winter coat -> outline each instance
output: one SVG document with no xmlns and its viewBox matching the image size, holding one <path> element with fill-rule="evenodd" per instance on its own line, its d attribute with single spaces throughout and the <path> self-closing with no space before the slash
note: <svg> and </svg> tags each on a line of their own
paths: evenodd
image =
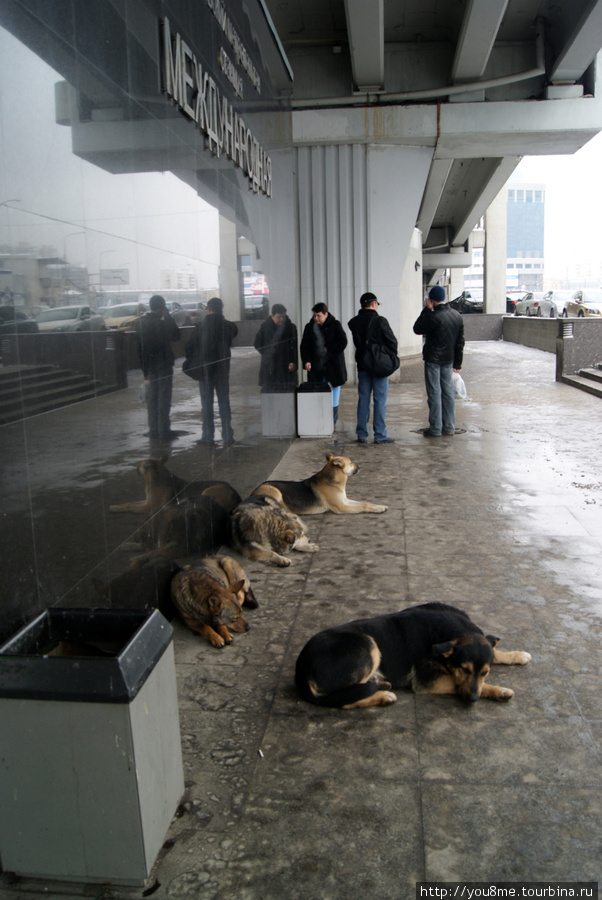
<svg viewBox="0 0 602 900">
<path fill-rule="evenodd" d="M 349 321 L 348 326 L 352 333 L 356 350 L 355 357 L 359 372 L 363 369 L 359 361 L 365 348 L 368 332 L 370 328 L 370 339 L 388 348 L 396 355 L 398 351 L 398 342 L 386 318 L 380 315 L 373 309 L 360 309 L 359 313 Z"/>
<path fill-rule="evenodd" d="M 259 384 L 264 387 L 297 387 L 297 367 L 298 361 L 297 338 L 297 331 L 296 327 L 287 316 L 283 325 L 276 325 L 271 317 L 264 320 L 255 337 L 254 347 L 261 355 L 261 361 L 259 377 Z M 289 371 L 289 364 L 294 363 L 294 371 Z"/>
<path fill-rule="evenodd" d="M 237 325 L 225 319 L 222 313 L 215 312 L 207 314 L 204 320 L 197 324 L 191 337 L 186 346 L 185 351 L 188 362 L 188 373 L 197 371 L 197 375 L 191 376 L 202 382 L 207 372 L 214 378 L 229 374 L 232 342 L 238 333 Z"/>
<path fill-rule="evenodd" d="M 167 375 L 173 373 L 174 356 L 171 344 L 179 339 L 179 330 L 175 322 L 170 315 L 163 316 L 152 311 L 145 314 L 139 321 L 136 328 L 137 336 L 137 347 L 141 368 L 146 379 L 151 373 L 155 376 Z"/>
<path fill-rule="evenodd" d="M 413 327 L 414 332 L 425 337 L 423 349 L 423 361 L 443 365 L 453 364 L 454 369 L 461 369 L 463 360 L 464 336 L 464 322 L 461 314 L 445 303 L 436 304 L 432 310 L 425 306 Z"/>
<path fill-rule="evenodd" d="M 321 382 L 325 379 L 332 387 L 339 387 L 347 382 L 347 373 L 344 353 L 348 340 L 341 323 L 328 313 L 327 317 L 322 325 L 312 320 L 306 324 L 301 341 L 300 349 L 303 368 L 307 362 L 311 363 L 311 369 L 308 374 L 308 382 Z"/>
</svg>

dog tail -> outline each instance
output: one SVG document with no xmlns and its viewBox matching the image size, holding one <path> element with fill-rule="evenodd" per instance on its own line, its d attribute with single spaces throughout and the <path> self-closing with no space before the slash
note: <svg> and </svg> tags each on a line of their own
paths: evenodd
<svg viewBox="0 0 602 900">
<path fill-rule="evenodd" d="M 365 700 L 383 689 L 376 680 L 363 683 L 359 683 L 334 690 L 327 694 L 315 694 L 304 674 L 297 672 L 295 678 L 297 689 L 302 699 L 315 705 L 333 708 L 342 708 L 355 705 L 360 701 Z"/>
</svg>

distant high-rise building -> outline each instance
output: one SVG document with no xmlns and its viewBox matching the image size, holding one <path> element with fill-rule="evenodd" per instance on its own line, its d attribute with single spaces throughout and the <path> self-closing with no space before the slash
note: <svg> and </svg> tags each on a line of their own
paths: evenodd
<svg viewBox="0 0 602 900">
<path fill-rule="evenodd" d="M 545 184 L 512 183 L 508 187 L 507 198 L 507 287 L 523 288 L 530 290 L 542 290 L 544 271 L 544 228 L 545 206 Z"/>
</svg>

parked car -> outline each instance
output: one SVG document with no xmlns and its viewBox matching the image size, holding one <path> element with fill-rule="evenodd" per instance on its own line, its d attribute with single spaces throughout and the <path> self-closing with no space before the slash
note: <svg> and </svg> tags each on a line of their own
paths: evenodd
<svg viewBox="0 0 602 900">
<path fill-rule="evenodd" d="M 473 291 L 463 291 L 462 294 L 450 301 L 450 306 L 463 314 L 482 313 L 484 308 L 484 303 L 482 291 Z"/>
<path fill-rule="evenodd" d="M 141 303 L 129 303 L 100 308 L 98 312 L 103 317 L 106 327 L 111 330 L 128 331 L 134 331 L 137 323 L 147 311 L 147 307 Z"/>
<path fill-rule="evenodd" d="M 194 326 L 203 320 L 206 315 L 206 303 L 201 301 L 197 302 L 186 302 L 181 304 L 182 309 L 186 312 L 187 316 L 190 320 L 190 324 Z"/>
<path fill-rule="evenodd" d="M 598 317 L 602 315 L 602 291 L 583 291 L 579 290 L 572 295 L 571 299 L 567 301 L 564 314 L 566 316 L 591 317 Z"/>
<path fill-rule="evenodd" d="M 550 300 L 546 299 L 546 295 L 542 292 L 527 293 L 526 298 L 518 301 L 514 307 L 514 315 L 521 315 L 543 317 L 555 317 L 555 306 Z"/>
<path fill-rule="evenodd" d="M 189 326 L 193 324 L 191 316 L 190 317 L 189 312 L 179 301 L 166 301 L 166 305 L 172 317 L 178 326 Z"/>
<path fill-rule="evenodd" d="M 550 302 L 554 310 L 554 317 L 566 316 L 566 304 L 572 295 L 571 291 L 561 290 L 551 290 L 544 295 L 544 299 Z"/>
<path fill-rule="evenodd" d="M 89 306 L 68 306 L 46 309 L 35 318 L 40 332 L 54 331 L 59 332 L 72 332 L 104 330 L 106 326 L 103 316 L 93 312 Z"/>
<path fill-rule="evenodd" d="M 37 322 L 21 311 L 12 306 L 0 306 L 0 335 L 20 333 L 34 333 L 39 331 Z"/>
<path fill-rule="evenodd" d="M 244 277 L 244 299 L 246 316 L 250 318 L 255 317 L 265 318 L 269 313 L 269 288 L 264 274 L 252 273 Z"/>
<path fill-rule="evenodd" d="M 532 296 L 531 292 L 521 291 L 508 291 L 506 295 L 506 313 L 513 314 L 517 303 L 530 298 Z"/>
</svg>

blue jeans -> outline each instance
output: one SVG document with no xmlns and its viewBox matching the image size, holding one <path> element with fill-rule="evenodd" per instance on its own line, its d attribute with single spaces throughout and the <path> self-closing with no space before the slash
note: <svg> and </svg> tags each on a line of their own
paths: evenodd
<svg viewBox="0 0 602 900">
<path fill-rule="evenodd" d="M 172 395 L 173 369 L 167 374 L 163 374 L 159 371 L 149 370 L 147 401 L 147 409 L 149 432 L 150 438 L 160 438 L 169 436 L 171 428 L 170 413 Z"/>
<path fill-rule="evenodd" d="M 425 381 L 429 411 L 429 431 L 434 434 L 453 434 L 455 430 L 455 398 L 452 379 L 453 364 L 441 365 L 435 363 L 425 362 L 424 366 L 425 372 Z"/>
<path fill-rule="evenodd" d="M 233 440 L 233 431 L 231 425 L 231 410 L 229 396 L 229 365 L 227 370 L 222 366 L 221 371 L 213 372 L 211 366 L 206 366 L 207 370 L 203 381 L 199 381 L 199 387 L 201 403 L 202 425 L 202 441 L 212 442 L 214 438 L 214 393 L 216 394 L 222 430 L 222 438 L 224 442 L 229 443 Z"/>
<path fill-rule="evenodd" d="M 371 375 L 364 371 L 358 370 L 358 397 L 356 434 L 359 439 L 364 440 L 368 439 L 368 424 L 370 417 L 370 406 L 371 396 L 373 396 L 373 430 L 375 443 L 384 440 L 388 437 L 385 423 L 388 392 L 388 377 L 380 378 Z"/>
</svg>

